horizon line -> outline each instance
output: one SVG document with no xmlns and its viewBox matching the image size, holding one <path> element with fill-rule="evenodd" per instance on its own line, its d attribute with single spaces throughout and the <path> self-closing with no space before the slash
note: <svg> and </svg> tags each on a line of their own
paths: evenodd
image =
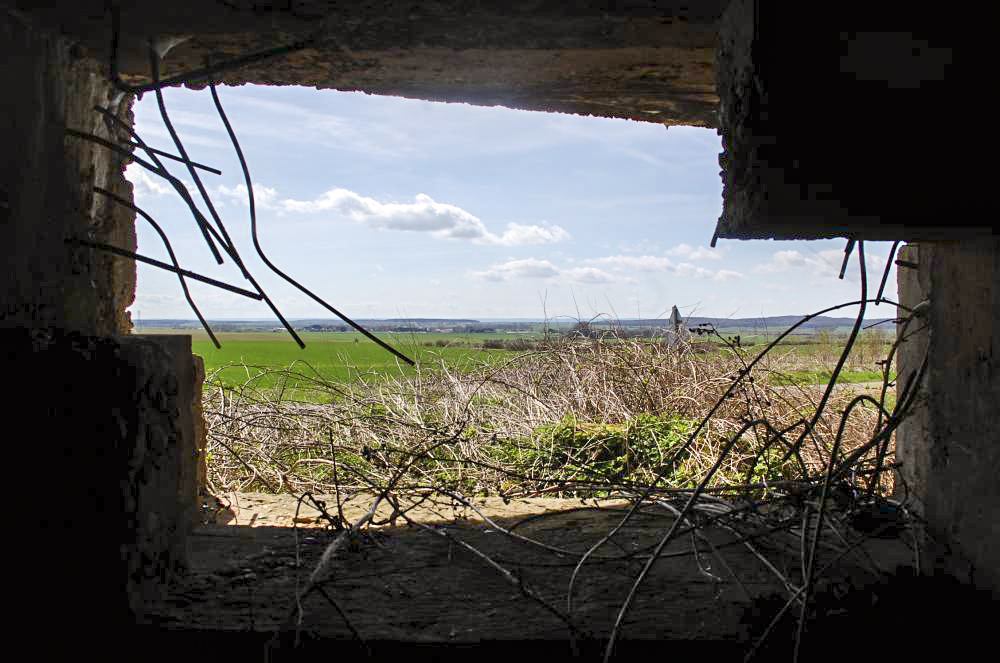
<svg viewBox="0 0 1000 663">
<path fill-rule="evenodd" d="M 406 321 L 410 320 L 463 321 L 483 322 L 490 321 L 509 321 L 540 322 L 562 320 L 589 321 L 612 320 L 640 321 L 644 320 L 657 321 L 667 321 L 670 317 L 613 317 L 605 313 L 587 318 L 567 314 L 544 317 L 510 317 L 476 316 L 447 317 L 431 316 L 416 316 L 356 317 L 355 320 L 372 321 Z M 695 315 L 685 316 L 684 319 L 697 318 L 723 320 L 762 320 L 791 317 L 804 318 L 811 314 L 797 314 L 794 313 L 764 316 L 747 316 L 741 317 L 731 316 Z M 222 317 L 218 318 L 205 318 L 209 322 L 273 322 L 280 325 L 280 320 L 269 318 L 253 318 Z M 198 319 L 148 316 L 141 318 L 137 317 L 132 319 L 133 324 L 145 321 L 165 321 L 198 323 Z M 285 317 L 290 322 L 315 321 L 327 321 L 345 324 L 339 317 Z M 813 319 L 856 319 L 856 316 L 833 316 L 823 315 Z M 867 316 L 863 319 L 891 319 L 897 316 L 880 317 Z"/>
</svg>

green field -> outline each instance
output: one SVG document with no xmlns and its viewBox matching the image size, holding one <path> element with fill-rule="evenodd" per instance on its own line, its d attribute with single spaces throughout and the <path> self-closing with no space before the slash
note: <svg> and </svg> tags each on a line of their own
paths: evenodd
<svg viewBox="0 0 1000 663">
<path fill-rule="evenodd" d="M 261 390 L 284 389 L 284 397 L 316 400 L 317 394 L 308 394 L 306 388 L 317 381 L 340 384 L 408 376 L 418 371 L 360 334 L 353 332 L 299 332 L 307 347 L 300 349 L 291 337 L 282 332 L 217 332 L 222 348 L 217 350 L 203 331 L 187 329 L 145 328 L 142 333 L 183 333 L 192 335 L 194 353 L 203 357 L 209 382 L 235 387 L 247 384 Z M 520 351 L 537 347 L 531 342 L 543 339 L 541 333 L 390 333 L 377 334 L 380 338 L 416 361 L 420 371 L 451 370 L 460 372 L 513 357 Z M 811 384 L 827 382 L 830 368 L 841 352 L 846 337 L 831 333 L 787 338 L 771 355 L 778 360 L 777 374 L 769 375 L 770 384 Z M 888 350 L 886 337 L 868 332 L 862 335 L 839 382 L 866 382 L 881 380 L 881 370 L 873 364 Z M 740 335 L 744 356 L 753 357 L 772 339 L 758 335 Z M 728 352 L 717 337 L 705 336 L 693 339 L 698 346 L 715 348 L 719 352 Z M 484 349 L 483 345 L 511 344 L 526 341 L 527 348 Z M 271 372 L 290 368 L 292 376 Z M 725 339 L 734 339 L 735 334 L 724 334 Z"/>
<path fill-rule="evenodd" d="M 290 368 L 304 376 L 340 383 L 372 378 L 411 375 L 417 371 L 358 333 L 326 332 L 300 332 L 306 347 L 302 349 L 285 333 L 217 333 L 222 349 L 216 349 L 204 332 L 192 333 L 193 352 L 204 358 L 207 377 L 212 381 L 234 386 L 251 382 L 257 388 L 271 388 L 280 386 L 277 376 L 267 374 L 267 370 Z M 444 362 L 450 369 L 461 370 L 503 359 L 513 353 L 501 350 L 485 350 L 467 345 L 473 341 L 482 341 L 495 335 L 421 334 L 405 335 L 383 334 L 379 337 L 417 362 L 421 370 L 438 370 Z M 425 345 L 441 339 L 462 341 L 463 345 L 456 347 Z M 301 379 L 301 385 L 307 384 L 308 379 Z M 162 334 L 168 330 L 155 330 Z"/>
</svg>

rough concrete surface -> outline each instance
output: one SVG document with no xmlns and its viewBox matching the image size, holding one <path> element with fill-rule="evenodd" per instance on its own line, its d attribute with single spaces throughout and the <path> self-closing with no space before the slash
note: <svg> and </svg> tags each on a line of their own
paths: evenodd
<svg viewBox="0 0 1000 663">
<path fill-rule="evenodd" d="M 119 69 L 132 83 L 149 82 L 148 38 L 185 36 L 164 61 L 164 76 L 195 70 L 219 61 L 277 48 L 311 37 L 310 47 L 245 66 L 220 78 L 229 83 L 294 84 L 426 99 L 646 120 L 671 124 L 715 126 L 714 56 L 715 26 L 725 1 L 608 3 L 574 0 L 566 2 L 516 1 L 458 2 L 454 0 L 342 3 L 310 0 L 289 3 L 183 1 L 171 3 L 170 13 L 154 2 L 122 3 Z M 111 16 L 103 2 L 87 0 L 32 10 L 32 15 L 74 37 L 103 63 L 110 57 Z"/>
<path fill-rule="evenodd" d="M 0 164 L 0 243 L 8 250 L 3 265 L 3 305 L 0 309 L 0 325 L 59 326 L 89 334 L 112 335 L 130 330 L 125 309 L 134 299 L 135 269 L 131 261 L 67 245 L 64 241 L 69 236 L 135 250 L 134 214 L 92 191 L 95 184 L 130 199 L 132 186 L 123 179 L 124 160 L 102 147 L 65 135 L 67 127 L 108 138 L 109 132 L 92 106 L 109 106 L 112 90 L 100 67 L 69 40 L 41 31 L 34 24 L 0 8 L 0 62 L 7 88 L 3 112 L 0 116 L 0 138 L 6 156 Z M 117 106 L 118 116 L 130 122 L 130 100 Z"/>
<path fill-rule="evenodd" d="M 401 520 L 362 532 L 336 555 L 326 575 L 326 588 L 366 639 L 408 642 L 471 643 L 482 641 L 565 641 L 569 634 L 566 624 L 507 580 L 503 574 L 459 544 Z M 303 505 L 296 524 L 291 523 L 297 504 L 293 496 L 240 493 L 219 498 L 232 510 L 223 518 L 253 525 L 200 527 L 192 536 L 190 572 L 173 584 L 164 605 L 151 611 L 149 620 L 168 628 L 273 631 L 286 627 L 297 587 L 302 587 L 335 533 L 317 526 L 316 511 Z M 692 535 L 679 536 L 667 549 L 638 595 L 622 635 L 629 640 L 723 641 L 747 645 L 749 628 L 742 613 L 752 599 L 784 590 L 780 579 L 726 529 L 709 527 L 704 532 L 718 553 L 701 541 L 697 560 L 692 554 Z M 572 616 L 591 639 L 604 639 L 645 558 L 621 558 L 630 553 L 648 551 L 673 523 L 673 516 L 664 509 L 651 507 L 642 511 L 580 571 Z M 620 521 L 628 505 L 622 502 L 543 499 L 501 501 L 498 497 L 476 500 L 480 510 L 498 526 L 577 555 L 588 549 Z M 447 531 L 513 572 L 530 590 L 563 612 L 568 582 L 576 561 L 573 557 L 510 538 L 472 510 L 460 508 L 453 512 L 413 511 L 412 519 Z M 870 540 L 826 574 L 821 584 L 871 581 L 870 559 L 886 571 L 912 562 L 914 556 L 904 541 Z M 304 601 L 303 629 L 320 638 L 351 639 L 346 623 L 323 598 L 315 594 Z M 794 583 L 800 572 L 797 539 L 763 535 L 753 543 Z M 367 511 L 371 496 L 354 500 L 345 514 L 350 521 Z M 336 496 L 322 495 L 328 510 L 336 513 Z M 823 550 L 820 557 L 829 562 L 835 553 Z"/>
<path fill-rule="evenodd" d="M 128 623 L 145 602 L 157 599 L 173 575 L 184 567 L 191 516 L 179 498 L 183 477 L 194 473 L 184 471 L 178 442 L 190 436 L 177 412 L 188 404 L 179 395 L 175 357 L 155 341 L 132 336 L 121 339 L 86 336 L 57 329 L 0 329 L 4 374 L 13 386 L 1 404 L 6 421 L 23 421 L 22 433 L 11 440 L 9 460 L 15 493 L 33 498 L 28 532 L 15 554 L 20 564 L 15 579 L 15 594 L 26 600 L 25 614 L 42 615 L 87 629 L 97 619 L 111 624 Z"/>
<path fill-rule="evenodd" d="M 1000 328 L 997 324 L 1000 272 L 1000 240 L 926 243 L 908 246 L 900 255 L 899 283 L 901 303 L 912 308 L 927 299 L 929 307 L 911 330 L 921 330 L 901 347 L 900 365 L 908 367 L 901 380 L 918 370 L 926 354 L 928 363 L 923 382 L 923 409 L 903 425 L 897 438 L 897 456 L 903 463 L 901 470 L 906 486 L 927 518 L 929 534 L 937 541 L 938 564 L 957 577 L 992 589 L 1000 597 L 1000 551 L 996 545 L 1000 532 L 1000 480 L 1000 356 Z"/>
</svg>

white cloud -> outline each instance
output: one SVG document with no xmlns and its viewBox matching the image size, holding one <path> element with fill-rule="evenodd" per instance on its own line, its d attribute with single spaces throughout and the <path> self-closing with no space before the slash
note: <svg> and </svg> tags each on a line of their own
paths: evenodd
<svg viewBox="0 0 1000 663">
<path fill-rule="evenodd" d="M 695 260 L 705 259 L 708 260 L 719 260 L 723 257 L 723 253 L 720 250 L 702 246 L 695 249 L 688 257 Z"/>
<path fill-rule="evenodd" d="M 714 273 L 710 270 L 687 263 L 680 263 L 671 271 L 680 276 L 687 278 L 695 277 L 696 278 L 710 278 L 714 276 Z"/>
<path fill-rule="evenodd" d="M 301 104 L 289 103 L 236 90 L 227 90 L 223 99 L 224 103 L 242 107 L 245 112 L 239 124 L 239 135 L 276 140 L 285 145 L 296 143 L 335 149 L 338 153 L 344 151 L 362 153 L 367 159 L 377 156 L 394 158 L 418 152 L 415 142 L 421 139 L 420 134 L 408 126 L 400 126 L 401 120 L 395 117 L 388 121 L 378 117 L 351 117 L 350 112 L 344 113 L 328 107 L 319 112 Z"/>
<path fill-rule="evenodd" d="M 175 196 L 178 201 L 182 200 L 171 183 L 165 179 L 152 174 L 143 167 L 132 161 L 126 168 L 125 173 L 126 179 L 133 184 L 133 195 L 137 203 L 145 199 L 169 195 Z M 180 182 L 186 189 L 195 201 L 200 201 L 200 195 L 194 183 L 186 179 L 178 178 Z"/>
<path fill-rule="evenodd" d="M 277 204 L 277 191 L 273 188 L 262 185 L 258 183 L 254 183 L 253 187 L 254 193 L 254 201 L 257 209 L 266 209 L 278 211 L 280 208 Z M 239 184 L 233 187 L 228 187 L 224 185 L 218 185 L 217 190 L 222 195 L 233 199 L 244 204 L 248 204 L 247 187 L 243 184 Z"/>
<path fill-rule="evenodd" d="M 582 267 L 560 268 L 547 260 L 528 258 L 526 259 L 515 259 L 494 265 L 485 270 L 478 272 L 473 272 L 473 276 L 492 281 L 508 281 L 514 278 L 523 278 L 544 279 L 557 278 L 585 284 L 611 283 L 622 279 L 609 272 L 593 267 Z"/>
<path fill-rule="evenodd" d="M 807 255 L 797 250 L 782 250 L 775 252 L 770 261 L 754 268 L 754 272 L 765 273 L 778 273 L 793 270 L 807 270 L 818 276 L 838 275 L 844 252 L 834 249 L 821 251 L 812 255 Z"/>
<path fill-rule="evenodd" d="M 146 197 L 160 196 L 174 192 L 173 186 L 161 178 L 152 176 L 141 166 L 133 162 L 128 165 L 125 170 L 126 177 L 133 185 L 133 193 L 136 200 Z"/>
<path fill-rule="evenodd" d="M 273 208 L 277 202 L 277 191 L 273 188 L 261 185 L 254 185 L 254 190 L 255 204 L 259 204 L 267 208 Z M 246 188 L 243 184 L 238 186 L 242 188 L 244 193 L 246 192 Z"/>
<path fill-rule="evenodd" d="M 835 249 L 819 251 L 818 256 L 814 263 L 817 273 L 839 275 L 840 269 L 843 263 L 844 253 L 842 250 Z M 856 254 L 854 255 L 855 260 L 854 264 L 849 263 L 848 267 L 851 268 L 856 264 Z"/>
<path fill-rule="evenodd" d="M 599 265 L 607 269 L 592 266 L 570 267 L 559 267 L 547 260 L 528 259 L 514 260 L 495 265 L 486 270 L 473 273 L 477 277 L 492 280 L 505 281 L 515 277 L 542 278 L 559 278 L 579 283 L 590 284 L 620 282 L 637 282 L 627 274 L 638 271 L 670 273 L 683 278 L 710 279 L 721 282 L 743 278 L 743 274 L 732 270 L 712 270 L 687 263 L 674 264 L 668 258 L 661 256 L 637 256 L 616 255 L 585 260 L 592 265 Z M 566 261 L 572 263 L 571 259 Z"/>
<path fill-rule="evenodd" d="M 759 273 L 780 273 L 795 270 L 808 272 L 811 276 L 825 278 L 838 277 L 844 258 L 844 250 L 835 248 L 813 252 L 809 254 L 794 250 L 784 250 L 776 251 L 769 261 L 755 267 L 753 271 Z M 867 251 L 866 262 L 869 279 L 879 277 L 884 267 L 884 257 Z M 857 255 L 853 254 L 849 262 L 844 278 L 851 281 L 858 281 Z"/>
<path fill-rule="evenodd" d="M 509 246 L 536 244 L 553 243 L 569 239 L 569 233 L 561 227 L 547 224 L 541 225 L 525 225 L 514 223 L 509 223 L 506 230 L 498 237 L 496 243 Z"/>
<path fill-rule="evenodd" d="M 280 199 L 273 188 L 254 184 L 256 204 L 260 207 L 283 213 L 313 214 L 326 212 L 336 214 L 373 228 L 414 232 L 425 232 L 439 238 L 466 239 L 478 243 L 505 246 L 517 246 L 553 243 L 568 239 L 570 235 L 565 229 L 551 224 L 533 225 L 509 223 L 501 234 L 492 233 L 478 217 L 455 205 L 438 202 L 426 194 L 418 194 L 412 203 L 384 203 L 342 188 L 330 189 L 317 198 L 310 200 Z M 218 191 L 223 195 L 246 200 L 246 187 L 241 184 L 234 187 L 219 186 Z"/>
<path fill-rule="evenodd" d="M 491 281 L 506 281 L 512 278 L 550 278 L 559 275 L 559 270 L 550 261 L 531 258 L 525 259 L 510 260 L 493 266 L 481 272 L 475 272 L 474 275 Z"/>
<path fill-rule="evenodd" d="M 724 282 L 741 279 L 743 278 L 743 274 L 732 270 L 727 270 L 723 269 L 718 271 L 713 275 L 712 279 L 720 282 Z"/>
<path fill-rule="evenodd" d="M 591 267 L 578 267 L 561 271 L 562 276 L 579 283 L 609 283 L 618 280 L 615 276 L 605 271 Z"/>
<path fill-rule="evenodd" d="M 675 247 L 665 252 L 669 255 L 684 257 L 691 260 L 720 260 L 723 256 L 723 251 L 702 246 L 693 247 L 685 243 L 681 243 Z"/>
<path fill-rule="evenodd" d="M 232 149 L 232 145 L 221 123 L 217 121 L 218 127 L 200 126 L 189 122 L 188 127 L 194 127 L 198 130 L 206 130 L 211 134 L 219 136 L 218 138 L 193 131 L 186 128 L 179 132 L 182 142 L 189 151 L 192 146 L 219 149 Z M 176 149 L 172 137 L 162 125 L 158 113 L 155 117 L 149 116 L 143 117 L 139 113 L 136 118 L 137 131 L 146 143 L 176 154 Z M 174 111 L 170 111 L 170 116 L 173 123 L 180 126 Z M 145 152 L 140 148 L 136 148 L 136 153 L 146 158 Z"/>
<path fill-rule="evenodd" d="M 607 265 L 610 269 L 622 271 L 664 272 L 687 278 L 708 278 L 718 281 L 727 281 L 744 277 L 741 273 L 731 270 L 712 270 L 685 262 L 675 264 L 669 258 L 662 256 L 643 255 L 641 256 L 615 255 L 587 260 L 593 264 Z M 679 245 L 687 248 L 692 255 L 698 251 L 686 245 Z"/>
<path fill-rule="evenodd" d="M 804 255 L 795 250 L 783 250 L 775 253 L 773 259 L 773 263 L 777 268 L 798 267 L 802 267 L 808 264 Z"/>
<path fill-rule="evenodd" d="M 672 267 L 672 263 L 667 257 L 646 255 L 640 256 L 614 255 L 590 260 L 590 262 L 598 264 L 608 265 L 614 268 L 620 268 L 644 271 L 667 271 Z"/>
</svg>

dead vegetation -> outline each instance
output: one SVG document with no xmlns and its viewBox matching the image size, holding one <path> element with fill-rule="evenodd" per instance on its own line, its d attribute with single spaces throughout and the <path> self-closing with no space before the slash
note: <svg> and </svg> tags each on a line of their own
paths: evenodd
<svg viewBox="0 0 1000 663">
<path fill-rule="evenodd" d="M 337 489 L 385 487 L 394 469 L 412 457 L 424 455 L 398 482 L 396 487 L 447 486 L 467 494 L 525 496 L 544 494 L 560 497 L 641 489 L 668 465 L 672 454 L 726 392 L 730 391 L 682 456 L 660 480 L 663 488 L 688 488 L 713 465 L 726 441 L 750 420 L 767 421 L 774 430 L 788 429 L 814 415 L 823 390 L 819 385 L 775 386 L 766 378 L 788 362 L 770 356 L 739 379 L 751 357 L 736 347 L 720 353 L 697 353 L 687 343 L 673 347 L 636 341 L 563 341 L 475 371 L 457 372 L 444 363 L 420 366 L 414 378 L 362 380 L 351 384 L 329 383 L 302 370 L 286 377 L 332 395 L 328 405 L 286 400 L 274 389 L 256 389 L 252 380 L 239 389 L 207 388 L 205 398 L 211 459 L 209 479 L 212 491 L 278 491 L 332 493 Z M 707 488 L 720 490 L 816 475 L 829 461 L 829 441 L 835 437 L 841 413 L 855 394 L 851 389 L 836 390 L 799 452 L 780 462 L 788 446 L 769 443 L 766 425 L 746 429 Z M 876 403 L 865 402 L 845 420 L 841 451 L 851 452 L 869 441 L 879 416 Z M 882 493 L 892 492 L 891 472 L 881 476 Z"/>
<path fill-rule="evenodd" d="M 322 589 L 340 551 L 370 525 L 397 521 L 426 530 L 471 553 L 565 625 L 571 643 L 581 636 L 574 615 L 584 566 L 607 555 L 605 548 L 641 509 L 664 509 L 673 519 L 655 545 L 611 555 L 643 563 L 611 626 L 602 635 L 609 657 L 637 591 L 669 545 L 685 533 L 691 537 L 690 555 L 719 554 L 706 533 L 727 530 L 777 577 L 785 591 L 783 606 L 757 636 L 761 642 L 790 609 L 799 616 L 795 652 L 824 574 L 872 537 L 905 535 L 914 524 L 902 486 L 893 500 L 893 433 L 914 402 L 926 361 L 890 400 L 890 370 L 898 341 L 883 357 L 884 380 L 873 395 L 834 387 L 858 340 L 866 305 L 886 299 L 869 300 L 863 270 L 861 299 L 813 314 L 858 305 L 858 321 L 831 371 L 830 383 L 818 387 L 773 386 L 767 375 L 781 368 L 772 352 L 782 337 L 752 356 L 736 346 L 723 353 L 697 353 L 683 343 L 672 348 L 635 341 L 564 341 L 476 371 L 456 373 L 446 365 L 421 367 L 412 378 L 341 385 L 300 373 L 294 377 L 333 397 L 328 405 L 288 401 L 271 391 L 208 389 L 205 398 L 211 460 L 208 478 L 213 491 L 260 490 L 291 492 L 319 509 L 336 535 L 294 601 L 301 620 L 301 598 L 315 592 L 337 605 Z M 524 536 L 477 513 L 506 538 L 576 560 L 562 605 L 535 592 L 519 575 L 445 527 L 430 526 L 414 517 L 417 509 L 436 506 L 446 512 L 458 504 L 476 511 L 475 496 L 620 497 L 631 503 L 621 521 L 582 553 Z M 794 574 L 771 563 L 766 549 L 797 553 L 801 563 Z M 919 309 L 899 319 L 902 340 L 921 324 Z M 354 499 L 371 505 L 350 523 L 342 507 Z M 317 493 L 334 494 L 336 505 L 316 504 Z M 914 567 L 920 568 L 919 546 L 913 536 Z M 863 266 L 863 242 L 856 246 Z M 337 607 L 348 626 L 351 617 Z"/>
</svg>

